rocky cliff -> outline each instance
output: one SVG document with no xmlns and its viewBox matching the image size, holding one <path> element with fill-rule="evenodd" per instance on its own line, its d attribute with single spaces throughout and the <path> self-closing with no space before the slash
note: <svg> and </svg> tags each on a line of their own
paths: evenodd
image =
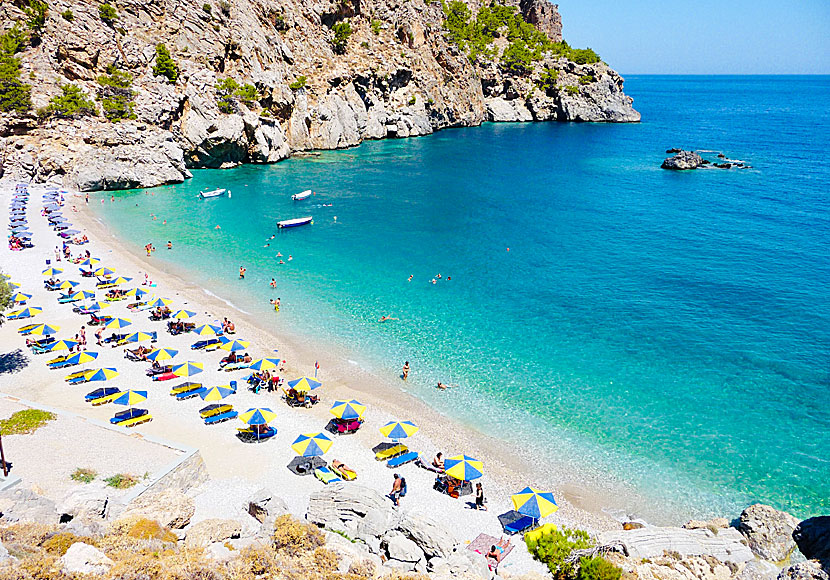
<svg viewBox="0 0 830 580">
<path fill-rule="evenodd" d="M 640 117 L 623 91 L 623 79 L 604 63 L 578 64 L 548 51 L 536 57 L 530 67 L 518 73 L 505 68 L 500 57 L 508 44 L 504 30 L 496 34 L 489 53 L 473 56 L 447 34 L 444 5 L 436 0 L 217 0 L 184 2 L 180 0 L 118 0 L 114 18 L 102 19 L 99 2 L 52 0 L 39 39 L 18 52 L 22 81 L 31 85 L 32 109 L 45 108 L 67 82 L 78 86 L 99 107 L 105 92 L 98 78 L 113 67 L 131 75 L 131 87 L 120 90 L 132 100 L 125 119 L 113 124 L 102 116 L 12 114 L 0 113 L 0 161 L 6 176 L 58 182 L 85 190 L 143 187 L 179 181 L 189 177 L 189 168 L 232 166 L 241 163 L 273 163 L 297 151 L 351 147 L 366 139 L 419 136 L 448 127 L 473 126 L 486 121 L 554 121 L 637 122 Z M 544 0 L 504 0 L 555 43 L 563 38 L 558 8 Z M 158 43 L 164 43 L 178 67 L 176 82 L 154 75 Z M 220 111 L 217 82 L 224 79 L 254 86 L 255 97 L 228 97 Z M 27 22 L 24 9 L 6 1 L 0 7 L 0 23 Z M 347 22 L 352 33 L 338 45 L 336 29 Z M 484 4 L 469 0 L 473 16 Z"/>
</svg>

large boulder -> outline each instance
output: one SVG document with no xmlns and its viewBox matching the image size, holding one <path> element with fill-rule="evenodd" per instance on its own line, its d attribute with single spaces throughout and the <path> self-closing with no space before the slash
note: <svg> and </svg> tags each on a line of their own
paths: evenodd
<svg viewBox="0 0 830 580">
<path fill-rule="evenodd" d="M 55 502 L 30 490 L 24 489 L 12 489 L 0 492 L 0 522 L 8 523 L 25 522 L 33 522 L 45 524 L 58 524 L 60 519 Z"/>
<path fill-rule="evenodd" d="M 453 548 L 458 544 L 458 540 L 446 529 L 433 519 L 416 512 L 406 512 L 398 524 L 398 528 L 418 546 L 429 558 L 436 557 L 449 557 L 453 552 Z"/>
<path fill-rule="evenodd" d="M 403 566 L 398 566 L 398 569 L 404 569 L 409 571 L 413 571 L 423 567 L 425 569 L 426 560 L 424 553 L 415 542 L 407 538 L 401 533 L 397 531 L 391 531 L 385 535 L 382 542 L 382 546 L 388 559 L 396 563 L 403 563 Z"/>
<path fill-rule="evenodd" d="M 830 561 L 825 560 L 824 562 L 813 560 L 802 562 L 784 568 L 778 576 L 778 580 L 830 580 Z"/>
<path fill-rule="evenodd" d="M 237 538 L 241 535 L 242 527 L 240 523 L 234 520 L 214 518 L 201 521 L 189 527 L 186 532 L 185 542 L 188 547 L 205 547 L 215 542 L 221 542 L 233 538 Z"/>
<path fill-rule="evenodd" d="M 524 122 L 533 120 L 533 116 L 522 99 L 513 99 L 509 100 L 499 97 L 493 97 L 485 100 L 487 119 L 494 122 Z"/>
<path fill-rule="evenodd" d="M 791 515 L 766 505 L 760 504 L 754 504 L 745 509 L 741 514 L 738 529 L 746 538 L 753 553 L 763 559 L 776 562 L 784 560 L 795 547 L 793 533 L 799 521 Z"/>
<path fill-rule="evenodd" d="M 288 508 L 286 504 L 273 490 L 266 488 L 261 488 L 252 494 L 248 499 L 245 506 L 245 510 L 262 524 L 268 519 L 272 520 L 276 517 L 288 513 Z"/>
<path fill-rule="evenodd" d="M 63 516 L 64 522 L 68 517 L 86 520 L 98 520 L 107 518 L 110 508 L 109 495 L 103 485 L 92 484 L 71 490 L 57 506 L 57 510 Z"/>
<path fill-rule="evenodd" d="M 330 529 L 343 531 L 352 538 L 359 539 L 370 545 L 377 544 L 377 539 L 396 526 L 397 518 L 390 502 L 375 490 L 359 485 L 331 485 L 322 490 L 311 494 L 307 514 L 307 521 Z"/>
<path fill-rule="evenodd" d="M 802 521 L 796 527 L 792 535 L 801 553 L 808 559 L 830 560 L 830 516 L 819 516 Z"/>
<path fill-rule="evenodd" d="M 66 552 L 60 559 L 61 566 L 64 573 L 69 574 L 101 575 L 106 573 L 114 563 L 102 551 L 95 547 L 82 542 L 76 542 L 70 546 Z"/>
<path fill-rule="evenodd" d="M 195 511 L 195 501 L 178 490 L 172 489 L 153 494 L 144 494 L 132 501 L 121 515 L 121 519 L 133 517 L 140 517 L 158 521 L 164 527 L 175 529 L 181 529 L 188 525 Z"/>
<path fill-rule="evenodd" d="M 692 151 L 680 151 L 680 152 L 671 157 L 667 158 L 662 162 L 661 167 L 665 169 L 676 170 L 688 170 L 695 169 L 702 165 L 704 160 L 700 155 Z"/>
<path fill-rule="evenodd" d="M 683 557 L 694 556 L 711 556 L 722 562 L 731 562 L 738 565 L 754 559 L 752 551 L 744 544 L 745 540 L 741 533 L 732 528 L 718 530 L 717 534 L 708 529 L 689 529 L 669 527 L 646 527 L 641 529 L 610 531 L 599 533 L 600 544 L 609 544 L 619 542 L 625 544 L 631 557 L 638 560 L 655 558 L 667 552 L 676 553 Z"/>
</svg>

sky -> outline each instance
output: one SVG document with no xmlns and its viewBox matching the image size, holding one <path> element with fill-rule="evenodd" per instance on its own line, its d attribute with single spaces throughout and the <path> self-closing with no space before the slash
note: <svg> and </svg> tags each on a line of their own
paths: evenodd
<svg viewBox="0 0 830 580">
<path fill-rule="evenodd" d="M 563 22 L 563 37 L 574 47 L 592 47 L 610 65 L 622 74 L 830 74 L 830 0 L 753 0 L 731 0 L 696 0 L 692 2 L 633 0 L 553 0 L 558 3 Z"/>
</svg>

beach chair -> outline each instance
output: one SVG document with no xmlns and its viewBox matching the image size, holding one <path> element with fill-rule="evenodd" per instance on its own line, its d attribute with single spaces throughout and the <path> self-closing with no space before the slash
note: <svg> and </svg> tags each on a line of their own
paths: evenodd
<svg viewBox="0 0 830 580">
<path fill-rule="evenodd" d="M 85 370 L 80 370 L 75 372 L 74 372 L 66 376 L 64 380 L 70 382 L 78 378 L 83 376 L 86 372 Z"/>
<path fill-rule="evenodd" d="M 357 432 L 363 424 L 363 420 L 355 420 L 351 421 L 335 421 L 334 426 L 335 424 L 336 434 L 341 435 L 352 434 Z"/>
<path fill-rule="evenodd" d="M 122 338 L 116 341 L 113 347 L 120 347 L 129 344 L 126 339 L 129 334 L 124 334 Z M 147 334 L 151 336 L 151 343 L 157 342 L 157 334 L 157 331 L 147 332 Z"/>
<path fill-rule="evenodd" d="M 172 371 L 172 365 L 160 365 L 157 367 L 152 367 L 152 366 L 145 371 L 146 376 L 153 377 L 153 380 L 157 380 L 154 376 L 160 375 L 167 374 Z"/>
<path fill-rule="evenodd" d="M 314 476 L 323 483 L 327 485 L 332 483 L 341 482 L 343 481 L 327 467 L 320 467 L 314 470 Z"/>
<path fill-rule="evenodd" d="M 327 462 L 320 457 L 307 457 L 297 456 L 286 466 L 290 471 L 296 475 L 304 476 L 313 474 L 314 470 L 320 467 L 327 466 Z"/>
<path fill-rule="evenodd" d="M 173 388 L 170 392 L 170 396 L 175 396 L 183 392 L 194 390 L 201 390 L 203 387 L 202 383 L 186 382 Z"/>
<path fill-rule="evenodd" d="M 222 413 L 205 418 L 204 421 L 205 425 L 212 425 L 236 418 L 238 416 L 238 412 L 234 410 L 230 410 Z"/>
<path fill-rule="evenodd" d="M 127 305 L 127 309 L 133 311 L 139 311 L 146 310 L 152 307 L 146 302 L 138 302 L 132 303 Z"/>
<path fill-rule="evenodd" d="M 51 352 L 51 344 L 35 344 L 30 346 L 33 354 L 38 355 L 45 354 Z"/>
<path fill-rule="evenodd" d="M 376 461 L 388 461 L 388 460 L 405 454 L 409 452 L 409 450 L 406 445 L 398 443 L 389 447 L 385 447 L 377 451 L 375 457 Z"/>
<path fill-rule="evenodd" d="M 93 406 L 98 406 L 110 403 L 123 393 L 115 389 L 119 392 L 117 392 L 94 399 L 87 401 Z"/>
<path fill-rule="evenodd" d="M 110 343 L 113 348 L 115 348 L 121 344 L 122 344 L 128 335 L 128 333 L 114 333 L 109 336 L 102 341 L 105 343 Z"/>
<path fill-rule="evenodd" d="M 541 537 L 543 535 L 551 534 L 557 530 L 557 526 L 552 523 L 547 523 L 540 526 L 529 531 L 524 534 L 524 538 L 526 542 L 533 541 L 538 541 Z"/>
<path fill-rule="evenodd" d="M 19 328 L 18 331 L 21 335 L 29 335 L 34 328 L 38 326 L 38 324 L 28 324 Z"/>
<path fill-rule="evenodd" d="M 396 468 L 401 466 L 415 461 L 419 457 L 418 452 L 410 451 L 399 456 L 388 460 L 386 464 L 388 468 Z"/>
<path fill-rule="evenodd" d="M 56 365 L 62 365 L 68 357 L 67 355 L 61 356 L 55 358 L 51 360 L 46 363 L 50 369 L 55 368 L 61 368 Z"/>
<path fill-rule="evenodd" d="M 203 386 L 199 388 L 193 389 L 181 392 L 175 395 L 176 400 L 180 401 L 190 399 L 198 396 L 201 392 L 205 390 Z"/>
<path fill-rule="evenodd" d="M 415 461 L 415 465 L 421 468 L 431 472 L 440 474 L 444 472 L 440 469 L 429 463 L 425 461 L 419 456 Z"/>
<path fill-rule="evenodd" d="M 153 375 L 152 378 L 153 381 L 163 381 L 172 380 L 178 378 L 175 374 L 171 372 L 166 373 Z"/>
<path fill-rule="evenodd" d="M 120 390 L 116 387 L 104 387 L 93 390 L 85 395 L 85 402 L 91 402 L 98 399 L 115 394 L 119 394 Z"/>
<path fill-rule="evenodd" d="M 43 339 L 35 340 L 27 339 L 27 345 L 33 350 L 36 348 L 46 348 L 50 345 L 55 342 L 55 338 L 53 336 L 49 336 Z"/>
<path fill-rule="evenodd" d="M 503 527 L 505 533 L 509 535 L 514 535 L 530 529 L 535 526 L 536 522 L 534 518 L 523 515 L 515 510 L 511 510 L 498 516 L 499 521 Z"/>
<path fill-rule="evenodd" d="M 343 463 L 337 460 L 333 460 L 330 469 L 344 481 L 352 481 L 357 478 L 357 474 L 354 470 L 347 466 Z"/>
<path fill-rule="evenodd" d="M 250 363 L 237 362 L 239 363 L 231 363 L 217 369 L 228 372 L 247 369 L 250 365 Z"/>
<path fill-rule="evenodd" d="M 207 350 L 212 348 L 210 347 L 219 348 L 217 347 L 223 343 L 217 338 L 210 338 L 212 339 L 200 340 L 192 344 L 190 348 L 193 350 L 200 350 L 204 349 Z"/>
<path fill-rule="evenodd" d="M 122 424 L 127 421 L 133 419 L 141 417 L 148 414 L 148 411 L 145 409 L 132 408 L 116 413 L 110 420 L 110 424 Z"/>
<path fill-rule="evenodd" d="M 149 422 L 153 420 L 153 417 L 149 414 L 145 414 L 140 416 L 129 419 L 118 424 L 120 426 L 127 428 L 135 427 L 141 424 Z"/>
<path fill-rule="evenodd" d="M 204 419 L 230 411 L 234 408 L 229 404 L 216 403 L 212 403 L 202 408 L 199 412 L 200 416 Z"/>
<path fill-rule="evenodd" d="M 268 440 L 277 434 L 277 429 L 273 427 L 269 426 L 267 428 L 258 434 L 251 427 L 237 429 L 237 436 L 241 441 L 249 443 L 257 443 Z"/>
</svg>

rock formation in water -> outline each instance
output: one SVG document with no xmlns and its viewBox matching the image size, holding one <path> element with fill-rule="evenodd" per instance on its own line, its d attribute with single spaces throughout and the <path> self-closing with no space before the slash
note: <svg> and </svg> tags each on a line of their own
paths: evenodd
<svg viewBox="0 0 830 580">
<path fill-rule="evenodd" d="M 435 0 L 212 0 L 205 2 L 122 0 L 107 14 L 98 3 L 49 0 L 45 22 L 6 59 L 18 60 L 19 84 L 31 85 L 31 111 L 0 113 L 0 172 L 15 178 L 59 182 L 86 190 L 152 186 L 187 179 L 190 168 L 227 167 L 242 163 L 273 163 L 302 150 L 347 148 L 368 139 L 425 135 L 447 127 L 475 126 L 485 121 L 554 121 L 637 122 L 640 117 L 623 91 L 623 78 L 597 58 L 575 56 L 562 41 L 562 23 L 556 6 L 544 0 L 504 0 L 509 9 L 544 33 L 558 49 L 528 50 L 508 25 L 489 32 L 489 43 L 459 38 L 448 32 L 449 8 Z M 7 31 L 14 21 L 24 30 L 32 19 L 27 0 L 0 4 L 0 20 Z M 55 106 L 54 98 L 69 84 L 80 89 L 80 97 L 90 101 L 79 108 Z M 473 20 L 485 4 L 468 0 Z"/>
</svg>

